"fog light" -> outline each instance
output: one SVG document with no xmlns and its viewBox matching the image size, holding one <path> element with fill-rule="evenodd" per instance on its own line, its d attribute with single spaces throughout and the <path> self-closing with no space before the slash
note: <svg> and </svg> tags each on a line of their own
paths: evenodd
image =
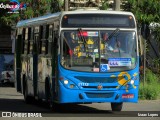
<svg viewBox="0 0 160 120">
<path fill-rule="evenodd" d="M 81 99 L 85 99 L 84 98 L 82 94 L 79 94 L 79 98 Z"/>
<path fill-rule="evenodd" d="M 68 80 L 64 80 L 64 84 L 68 84 Z"/>
<path fill-rule="evenodd" d="M 134 80 L 131 80 L 130 83 L 133 84 L 134 84 Z"/>
<path fill-rule="evenodd" d="M 120 96 L 118 93 L 115 98 L 116 101 Z"/>
<path fill-rule="evenodd" d="M 74 88 L 75 85 L 74 84 L 70 84 L 70 88 Z"/>
</svg>

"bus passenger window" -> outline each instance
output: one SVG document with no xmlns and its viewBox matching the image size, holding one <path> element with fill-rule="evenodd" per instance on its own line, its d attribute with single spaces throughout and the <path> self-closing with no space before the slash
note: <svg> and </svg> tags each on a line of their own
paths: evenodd
<svg viewBox="0 0 160 120">
<path fill-rule="evenodd" d="M 48 44 L 47 48 L 48 52 L 48 54 L 51 54 L 52 41 L 53 36 L 52 38 L 53 33 L 52 29 L 52 25 L 49 26 L 49 31 Z"/>
<path fill-rule="evenodd" d="M 46 37 L 45 46 L 45 54 L 48 54 L 48 47 L 49 35 L 49 25 L 46 26 L 46 30 L 45 39 Z"/>
<path fill-rule="evenodd" d="M 27 54 L 30 54 L 30 45 L 31 33 L 31 28 L 29 28 L 28 31 L 28 43 Z"/>
<path fill-rule="evenodd" d="M 29 40 L 29 54 L 32 54 L 33 52 L 33 40 Z"/>
<path fill-rule="evenodd" d="M 24 52 L 25 50 L 25 33 L 26 29 L 24 28 L 23 27 L 22 38 L 22 46 L 23 46 L 22 50 L 22 54 L 26 53 Z"/>
<path fill-rule="evenodd" d="M 33 41 L 34 35 L 33 37 L 34 33 L 33 28 L 31 28 L 30 27 L 29 32 L 28 45 L 29 43 L 28 48 L 28 54 L 32 54 L 33 52 Z"/>
<path fill-rule="evenodd" d="M 43 26 L 40 26 L 39 39 L 37 40 L 38 42 L 38 54 L 42 54 L 42 48 L 43 50 L 42 46 L 43 36 L 44 35 L 43 31 L 44 33 Z"/>
<path fill-rule="evenodd" d="M 34 39 L 34 43 L 36 44 L 33 44 L 33 52 L 37 54 L 39 49 L 38 50 L 39 46 L 38 48 L 38 43 L 39 35 L 37 34 L 35 34 Z"/>
</svg>

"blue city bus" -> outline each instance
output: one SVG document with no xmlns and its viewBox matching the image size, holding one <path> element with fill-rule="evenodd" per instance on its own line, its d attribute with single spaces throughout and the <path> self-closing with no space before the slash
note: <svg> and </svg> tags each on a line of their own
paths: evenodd
<svg viewBox="0 0 160 120">
<path fill-rule="evenodd" d="M 24 96 L 25 103 L 29 103 L 34 99 L 44 100 L 48 102 L 52 108 L 59 105 L 70 103 L 100 103 L 109 102 L 113 111 L 121 111 L 124 102 L 138 102 L 139 74 L 139 59 L 138 42 L 136 21 L 134 15 L 130 12 L 91 10 L 78 10 L 74 11 L 65 11 L 47 15 L 18 22 L 16 29 L 15 64 L 15 74 L 17 91 L 22 93 Z"/>
</svg>

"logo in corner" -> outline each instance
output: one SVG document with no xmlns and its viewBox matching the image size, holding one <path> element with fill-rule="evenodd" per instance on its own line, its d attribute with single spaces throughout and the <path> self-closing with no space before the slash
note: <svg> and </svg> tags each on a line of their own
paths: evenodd
<svg viewBox="0 0 160 120">
<path fill-rule="evenodd" d="M 20 4 L 18 0 L 10 0 L 10 4 L 11 6 L 10 10 L 13 12 L 17 11 L 18 9 L 19 11 L 20 5 Z"/>
<path fill-rule="evenodd" d="M 22 3 L 24 2 L 21 3 L 17 0 L 10 0 L 10 6 L 11 4 L 10 11 L 15 12 L 21 9 L 22 9 L 26 8 L 26 4 Z"/>
<path fill-rule="evenodd" d="M 4 3 L 0 3 L 0 9 L 8 9 L 9 10 L 8 13 L 19 13 L 18 9 L 19 10 L 24 10 L 27 6 L 27 5 L 23 3 L 25 2 L 21 2 L 21 3 L 17 0 L 10 0 L 10 2 L 6 4 Z"/>
</svg>

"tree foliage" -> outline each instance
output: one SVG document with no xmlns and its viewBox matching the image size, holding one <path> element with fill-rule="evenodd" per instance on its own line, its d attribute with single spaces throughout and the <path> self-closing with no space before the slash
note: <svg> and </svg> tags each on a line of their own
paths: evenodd
<svg viewBox="0 0 160 120">
<path fill-rule="evenodd" d="M 102 10 L 107 10 L 109 7 L 108 0 L 104 0 L 106 1 L 102 1 L 102 6 L 99 8 Z"/>
<path fill-rule="evenodd" d="M 51 4 L 51 12 L 53 13 L 61 11 L 63 6 L 63 0 L 53 0 Z"/>
<path fill-rule="evenodd" d="M 18 13 L 8 13 L 9 9 L 8 10 L 6 9 L 1 9 L 2 11 L 0 14 L 0 22 L 7 25 L 11 25 L 10 26 L 15 24 L 20 20 L 28 19 L 31 18 L 36 17 L 47 14 L 53 12 L 57 12 L 61 10 L 62 9 L 60 9 L 63 3 L 63 0 L 19 0 L 20 3 L 22 3 L 26 4 L 26 9 L 21 10 L 20 8 L 17 12 L 20 12 Z M 0 3 L 5 3 L 3 4 L 9 3 L 9 0 L 6 3 L 6 0 L 1 0 Z"/>
<path fill-rule="evenodd" d="M 126 3 L 126 0 L 122 0 L 123 4 L 123 6 L 122 6 L 125 11 L 129 11 L 133 12 L 136 17 L 137 21 L 139 26 L 143 27 L 144 25 L 148 27 L 148 31 L 149 29 L 149 24 L 154 22 L 156 23 L 160 23 L 160 0 L 128 0 Z M 160 37 L 158 37 L 160 33 L 160 27 L 158 28 L 153 29 L 156 31 L 158 36 L 157 37 L 160 42 Z"/>
<path fill-rule="evenodd" d="M 122 1 L 124 4 L 123 9 L 126 11 L 130 11 L 134 13 L 138 22 L 143 23 L 143 22 L 146 23 L 156 22 L 160 22 L 160 1 L 158 0 L 128 0 L 128 2 L 125 1 L 127 0 L 122 0 Z"/>
</svg>

